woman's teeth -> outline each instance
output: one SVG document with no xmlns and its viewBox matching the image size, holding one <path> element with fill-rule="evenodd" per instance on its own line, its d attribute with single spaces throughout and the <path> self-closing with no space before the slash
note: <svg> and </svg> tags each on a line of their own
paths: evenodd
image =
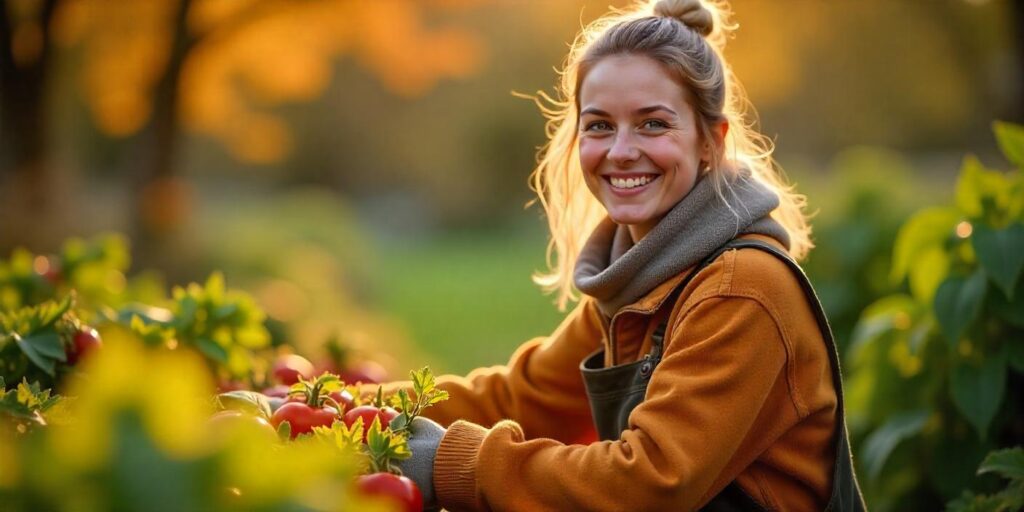
<svg viewBox="0 0 1024 512">
<path fill-rule="evenodd" d="M 649 176 L 645 176 L 637 178 L 625 178 L 627 179 L 611 177 L 610 182 L 613 187 L 623 189 L 629 189 L 645 185 L 653 180 L 653 178 Z"/>
</svg>

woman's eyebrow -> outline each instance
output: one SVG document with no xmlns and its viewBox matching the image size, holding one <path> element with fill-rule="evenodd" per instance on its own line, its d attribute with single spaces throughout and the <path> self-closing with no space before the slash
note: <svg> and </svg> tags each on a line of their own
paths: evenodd
<svg viewBox="0 0 1024 512">
<path fill-rule="evenodd" d="M 640 115 L 648 114 L 659 110 L 664 111 L 668 113 L 677 116 L 679 115 L 676 112 L 668 107 L 660 104 L 650 106 L 641 108 L 636 110 L 636 113 Z"/>
<path fill-rule="evenodd" d="M 650 106 L 641 108 L 636 110 L 634 114 L 643 115 L 658 111 L 664 111 L 675 116 L 679 116 L 676 112 L 668 107 L 660 104 Z M 581 111 L 581 116 L 589 114 L 606 117 L 610 117 L 610 114 L 602 110 L 593 107 L 589 107 Z"/>
<path fill-rule="evenodd" d="M 590 107 L 583 110 L 580 114 L 581 116 L 589 114 L 606 117 L 611 117 L 607 112 L 596 108 Z"/>
</svg>

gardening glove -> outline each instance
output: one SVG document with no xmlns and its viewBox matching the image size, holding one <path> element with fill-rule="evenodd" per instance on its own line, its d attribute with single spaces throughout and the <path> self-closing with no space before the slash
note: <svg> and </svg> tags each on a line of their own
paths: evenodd
<svg viewBox="0 0 1024 512">
<path fill-rule="evenodd" d="M 441 441 L 447 430 L 437 423 L 424 417 L 415 417 L 409 426 L 409 433 L 408 446 L 412 454 L 410 458 L 401 461 L 397 464 L 403 475 L 413 480 L 419 488 L 423 497 L 425 510 L 435 509 L 437 505 L 433 482 L 433 469 L 436 452 Z"/>
</svg>

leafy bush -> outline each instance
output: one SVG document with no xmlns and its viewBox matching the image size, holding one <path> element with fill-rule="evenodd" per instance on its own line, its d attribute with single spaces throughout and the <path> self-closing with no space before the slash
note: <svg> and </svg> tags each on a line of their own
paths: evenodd
<svg viewBox="0 0 1024 512">
<path fill-rule="evenodd" d="M 268 346 L 270 336 L 265 324 L 266 316 L 249 295 L 240 291 L 226 290 L 221 273 L 213 273 L 203 286 L 195 283 L 173 289 L 171 299 L 167 297 L 160 279 L 151 271 L 129 279 L 125 275 L 129 262 L 128 244 L 121 235 L 104 235 L 89 241 L 75 238 L 66 241 L 59 255 L 36 255 L 24 249 L 16 249 L 8 260 L 0 261 L 0 377 L 11 383 L 26 379 L 47 389 L 55 387 L 71 369 L 68 358 L 75 332 L 88 326 L 102 328 L 109 323 L 129 327 L 149 345 L 176 346 L 180 344 L 195 347 L 206 357 L 210 370 L 221 380 L 253 380 L 254 374 L 268 366 L 258 351 Z"/>
<path fill-rule="evenodd" d="M 113 326 L 103 333 L 106 343 L 103 350 L 85 363 L 85 370 L 71 377 L 66 421 L 26 432 L 0 420 L 0 503 L 9 511 L 119 510 L 136 511 L 222 510 L 226 511 L 367 510 L 365 501 L 354 495 L 351 483 L 358 469 L 357 461 L 338 450 L 325 449 L 322 441 L 312 437 L 284 443 L 246 423 L 223 426 L 219 436 L 209 419 L 213 411 L 213 382 L 196 351 L 148 348 L 124 329 Z M 24 386 L 4 393 L 0 413 L 16 394 L 25 398 L 23 412 L 28 414 L 30 398 L 35 409 L 51 408 L 53 398 Z"/>
<path fill-rule="evenodd" d="M 978 493 L 996 491 L 1000 479 L 988 474 L 976 478 L 974 471 L 993 448 L 1024 444 L 1022 399 L 1024 356 L 1024 214 L 1024 128 L 997 122 L 994 129 L 1002 151 L 1017 170 L 1007 173 L 988 170 L 974 157 L 964 159 L 952 205 L 926 208 L 916 213 L 900 228 L 894 247 L 891 275 L 893 282 L 908 281 L 910 291 L 882 297 L 865 309 L 853 335 L 847 360 L 849 424 L 859 450 L 859 466 L 867 497 L 875 510 L 937 509 L 967 488 Z"/>
<path fill-rule="evenodd" d="M 990 495 L 976 495 L 969 491 L 965 491 L 962 496 L 949 505 L 950 512 L 1012 512 L 1024 509 L 1024 449 L 1018 448 L 997 451 L 989 454 L 984 461 L 979 469 L 977 474 L 995 473 L 1011 481 L 1007 488 L 997 493 Z"/>
<path fill-rule="evenodd" d="M 898 284 L 888 279 L 895 236 L 900 226 L 915 210 L 924 205 L 923 198 L 934 196 L 935 191 L 927 190 L 930 184 L 914 177 L 914 169 L 902 154 L 871 147 L 856 147 L 845 150 L 832 159 L 825 173 L 808 173 L 799 180 L 801 190 L 807 193 L 810 211 L 814 213 L 814 238 L 816 246 L 802 266 L 815 284 L 816 291 L 827 313 L 840 353 L 844 353 L 861 312 L 876 299 L 899 289 Z M 828 175 L 827 182 L 815 177 L 820 174 Z"/>
</svg>

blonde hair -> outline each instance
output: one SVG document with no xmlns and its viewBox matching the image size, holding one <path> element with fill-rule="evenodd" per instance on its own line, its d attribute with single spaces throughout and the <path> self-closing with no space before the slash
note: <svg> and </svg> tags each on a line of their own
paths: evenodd
<svg viewBox="0 0 1024 512">
<path fill-rule="evenodd" d="M 772 157 L 773 144 L 754 128 L 754 121 L 747 118 L 750 107 L 745 92 L 721 54 L 727 38 L 736 27 L 727 21 L 731 13 L 724 2 L 707 0 L 661 0 L 654 2 L 644 2 L 625 10 L 615 10 L 588 25 L 577 37 L 570 50 L 563 68 L 557 100 L 540 91 L 534 99 L 546 118 L 547 142 L 538 153 L 538 164 L 530 177 L 530 184 L 547 216 L 551 236 L 547 248 L 548 273 L 536 273 L 532 279 L 547 292 L 555 292 L 559 310 L 576 297 L 572 277 L 575 262 L 586 239 L 607 213 L 585 185 L 580 167 L 577 143 L 579 114 L 578 93 L 580 85 L 588 70 L 603 57 L 623 54 L 642 55 L 656 60 L 677 77 L 688 92 L 703 141 L 714 141 L 711 130 L 722 121 L 729 121 L 728 133 L 723 146 L 715 145 L 708 172 L 719 194 L 728 187 L 728 179 L 742 167 L 749 169 L 753 178 L 759 180 L 778 194 L 781 205 L 770 215 L 785 228 L 790 237 L 790 255 L 802 259 L 813 245 L 810 239 L 810 227 L 803 210 L 806 200 L 788 185 Z"/>
</svg>

